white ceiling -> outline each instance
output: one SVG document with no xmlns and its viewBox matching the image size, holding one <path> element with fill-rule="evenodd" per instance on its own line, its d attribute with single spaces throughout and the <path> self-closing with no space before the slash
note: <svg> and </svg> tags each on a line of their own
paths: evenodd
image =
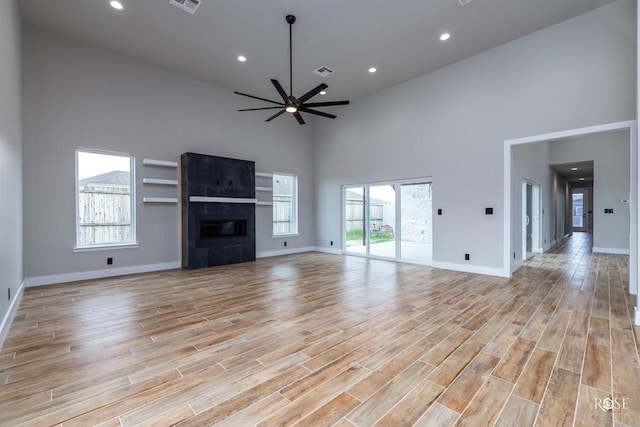
<svg viewBox="0 0 640 427">
<path fill-rule="evenodd" d="M 169 0 L 121 0 L 125 10 L 117 11 L 110 7 L 107 0 L 20 0 L 19 5 L 25 22 L 175 71 L 218 86 L 276 100 L 278 96 L 268 79 L 276 78 L 288 89 L 288 27 L 284 18 L 289 12 L 299 18 L 293 27 L 294 71 L 294 94 L 298 96 L 323 82 L 329 85 L 328 96 L 314 98 L 314 102 L 346 99 L 353 100 L 413 78 L 611 2 L 613 0 L 475 0 L 463 7 L 455 0 L 203 0 L 198 12 L 193 16 L 169 4 Z M 324 79 L 311 72 L 320 66 L 328 66 L 337 72 Z M 451 40 L 439 42 L 439 34 L 451 32 Z M 248 61 L 242 64 L 236 59 L 239 54 L 247 55 Z M 376 75 L 366 72 L 370 66 L 378 67 Z M 255 101 L 256 107 L 265 106 L 259 101 Z"/>
<path fill-rule="evenodd" d="M 593 182 L 594 178 L 594 161 L 585 161 L 583 162 L 578 162 L 550 165 L 550 167 L 556 171 L 562 177 L 571 183 L 578 183 L 582 181 L 586 182 Z M 572 168 L 578 168 L 575 172 Z"/>
</svg>

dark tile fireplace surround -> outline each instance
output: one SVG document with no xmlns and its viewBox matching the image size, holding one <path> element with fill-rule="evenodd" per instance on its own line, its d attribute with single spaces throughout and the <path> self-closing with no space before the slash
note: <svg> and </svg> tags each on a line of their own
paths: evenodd
<svg viewBox="0 0 640 427">
<path fill-rule="evenodd" d="M 194 269 L 256 260 L 255 232 L 255 162 L 185 152 L 181 157 L 182 235 L 182 267 L 188 269 Z"/>
</svg>

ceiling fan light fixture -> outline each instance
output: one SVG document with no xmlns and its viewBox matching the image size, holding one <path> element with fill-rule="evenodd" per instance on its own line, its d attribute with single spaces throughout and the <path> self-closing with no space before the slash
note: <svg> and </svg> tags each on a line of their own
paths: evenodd
<svg viewBox="0 0 640 427">
<path fill-rule="evenodd" d="M 335 119 L 336 115 L 316 110 L 317 107 L 325 107 L 343 105 L 348 105 L 350 101 L 308 102 L 311 98 L 321 93 L 325 94 L 328 87 L 324 82 L 299 97 L 293 96 L 293 65 L 292 56 L 293 52 L 292 45 L 292 25 L 296 20 L 295 16 L 291 15 L 286 15 L 286 21 L 289 25 L 289 95 L 276 79 L 271 79 L 271 82 L 282 99 L 282 102 L 264 98 L 236 91 L 235 94 L 263 101 L 277 106 L 241 109 L 239 111 L 280 110 L 264 121 L 269 122 L 278 117 L 286 112 L 293 114 L 292 115 L 300 125 L 304 125 L 305 121 L 302 116 L 301 112 L 312 115 Z"/>
</svg>

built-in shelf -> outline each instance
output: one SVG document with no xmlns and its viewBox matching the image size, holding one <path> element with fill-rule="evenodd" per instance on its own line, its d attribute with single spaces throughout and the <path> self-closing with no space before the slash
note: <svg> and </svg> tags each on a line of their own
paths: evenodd
<svg viewBox="0 0 640 427">
<path fill-rule="evenodd" d="M 177 204 L 179 200 L 177 199 L 179 198 L 171 198 L 151 197 L 143 197 L 143 203 L 160 203 L 173 204 Z"/>
<path fill-rule="evenodd" d="M 273 174 L 271 173 L 259 172 L 255 172 L 255 176 L 257 177 L 268 178 L 272 178 L 273 176 Z"/>
<path fill-rule="evenodd" d="M 169 161 L 158 160 L 148 159 L 143 159 L 143 165 L 152 166 L 168 167 L 172 168 L 176 168 L 178 167 L 178 163 L 177 162 Z"/>
<path fill-rule="evenodd" d="M 189 199 L 190 202 L 213 203 L 228 203 L 251 204 L 256 204 L 258 199 L 252 198 L 244 198 L 222 197 L 195 196 L 190 196 Z"/>
<path fill-rule="evenodd" d="M 257 191 L 268 192 L 272 192 L 273 190 L 273 188 L 271 187 L 266 187 L 256 186 L 255 189 Z"/>
<path fill-rule="evenodd" d="M 272 206 L 273 204 L 273 202 L 269 201 L 257 201 L 256 204 L 256 206 Z"/>
<path fill-rule="evenodd" d="M 166 185 L 173 186 L 177 186 L 179 181 L 175 180 L 163 179 L 149 178 L 143 178 L 143 183 L 146 184 Z"/>
</svg>

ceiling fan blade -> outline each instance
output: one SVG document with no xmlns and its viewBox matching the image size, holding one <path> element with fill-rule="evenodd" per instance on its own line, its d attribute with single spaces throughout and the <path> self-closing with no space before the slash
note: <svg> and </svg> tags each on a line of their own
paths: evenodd
<svg viewBox="0 0 640 427">
<path fill-rule="evenodd" d="M 334 119 L 338 116 L 335 115 L 319 111 L 301 107 L 299 110 L 304 112 L 307 113 L 316 115 L 333 119 Z"/>
<path fill-rule="evenodd" d="M 331 101 L 327 102 L 309 103 L 304 104 L 303 107 L 319 107 L 332 106 L 343 105 L 347 105 L 351 102 L 347 101 Z"/>
<path fill-rule="evenodd" d="M 287 95 L 286 93 L 278 81 L 274 79 L 271 79 L 272 84 L 273 84 L 285 103 L 289 100 Z"/>
<path fill-rule="evenodd" d="M 255 96 L 239 92 L 238 93 L 237 91 L 233 93 L 240 95 L 252 98 L 279 105 L 284 105 L 280 102 L 278 102 Z"/>
<path fill-rule="evenodd" d="M 297 99 L 297 101 L 301 104 L 305 102 L 307 100 L 318 94 L 320 92 L 328 87 L 327 85 L 323 83 L 318 86 L 310 91 L 306 93 Z"/>
<path fill-rule="evenodd" d="M 282 109 L 282 110 L 278 112 L 272 116 L 265 120 L 265 122 L 268 122 L 276 118 L 281 115 L 285 112 L 285 109 Z"/>
<path fill-rule="evenodd" d="M 293 115 L 299 123 L 300 125 L 304 125 L 305 123 L 304 119 L 302 117 L 299 112 L 294 112 Z"/>
<path fill-rule="evenodd" d="M 278 109 L 283 107 L 281 106 L 277 106 L 275 107 L 268 107 L 258 108 L 242 109 L 236 110 L 239 111 L 254 111 L 261 110 Z"/>
</svg>

